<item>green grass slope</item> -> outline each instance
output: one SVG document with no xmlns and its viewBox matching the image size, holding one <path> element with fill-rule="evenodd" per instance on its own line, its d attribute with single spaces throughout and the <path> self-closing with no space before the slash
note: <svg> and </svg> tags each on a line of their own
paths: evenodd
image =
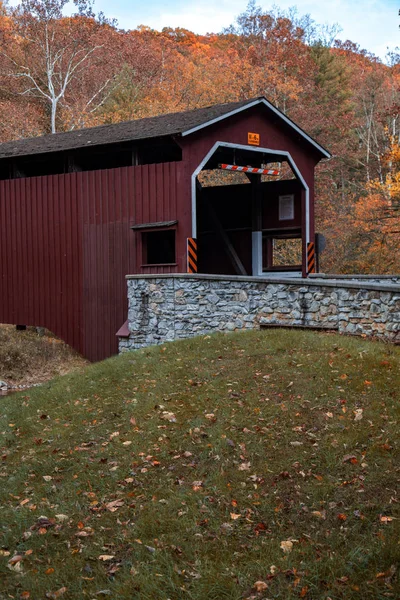
<svg viewBox="0 0 400 600">
<path fill-rule="evenodd" d="M 399 574 L 399 481 L 398 440 L 400 372 L 400 348 L 327 334 L 276 330 L 206 337 L 142 350 L 88 367 L 84 374 L 71 374 L 24 394 L 1 399 L 0 544 L 0 598 L 125 599 L 155 600 L 288 599 L 373 599 L 400 598 Z"/>
</svg>

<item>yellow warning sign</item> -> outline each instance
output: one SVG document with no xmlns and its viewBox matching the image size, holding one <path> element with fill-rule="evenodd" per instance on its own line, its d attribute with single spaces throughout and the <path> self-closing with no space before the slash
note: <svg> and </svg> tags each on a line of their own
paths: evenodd
<svg viewBox="0 0 400 600">
<path fill-rule="evenodd" d="M 248 144 L 250 145 L 254 145 L 259 146 L 260 144 L 260 135 L 257 133 L 248 132 Z"/>
</svg>

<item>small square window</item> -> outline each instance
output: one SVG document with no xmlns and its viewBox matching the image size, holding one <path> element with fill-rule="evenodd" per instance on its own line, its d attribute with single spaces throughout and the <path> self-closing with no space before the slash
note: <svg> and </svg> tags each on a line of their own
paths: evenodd
<svg viewBox="0 0 400 600">
<path fill-rule="evenodd" d="M 173 264 L 176 262 L 175 239 L 175 229 L 147 232 L 142 232 L 143 254 L 143 262 L 148 265 L 165 264 Z"/>
</svg>

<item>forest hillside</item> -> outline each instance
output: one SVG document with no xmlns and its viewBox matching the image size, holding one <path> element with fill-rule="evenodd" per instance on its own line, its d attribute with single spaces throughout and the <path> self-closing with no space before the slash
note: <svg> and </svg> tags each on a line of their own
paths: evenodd
<svg viewBox="0 0 400 600">
<path fill-rule="evenodd" d="M 199 36 L 184 29 L 164 28 L 161 32 L 142 26 L 130 31 L 121 30 L 115 21 L 94 13 L 91 3 L 81 0 L 75 2 L 75 14 L 66 17 L 63 10 L 68 0 L 25 0 L 15 8 L 0 3 L 1 48 L 0 53 L 0 142 L 15 139 L 156 115 L 260 96 L 264 96 L 331 151 L 333 158 L 318 166 L 316 197 L 317 231 L 325 234 L 329 242 L 320 265 L 325 272 L 400 273 L 400 54 L 392 53 L 383 61 L 349 41 L 340 41 L 338 27 L 318 26 L 310 16 L 300 17 L 295 11 L 263 10 L 251 1 L 246 10 L 223 32 Z"/>
</svg>

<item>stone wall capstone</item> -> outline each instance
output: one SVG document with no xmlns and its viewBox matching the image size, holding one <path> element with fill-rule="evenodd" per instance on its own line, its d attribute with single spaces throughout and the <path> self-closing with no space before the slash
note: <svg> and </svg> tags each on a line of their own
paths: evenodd
<svg viewBox="0 0 400 600">
<path fill-rule="evenodd" d="M 129 310 L 128 315 L 130 338 L 120 338 L 119 347 L 121 352 L 184 338 L 216 332 L 255 329 L 268 325 L 292 325 L 335 329 L 342 333 L 381 338 L 393 342 L 400 342 L 400 284 L 392 280 L 382 279 L 369 280 L 313 278 L 306 279 L 237 277 L 229 276 L 173 274 L 169 275 L 127 276 Z"/>
</svg>

